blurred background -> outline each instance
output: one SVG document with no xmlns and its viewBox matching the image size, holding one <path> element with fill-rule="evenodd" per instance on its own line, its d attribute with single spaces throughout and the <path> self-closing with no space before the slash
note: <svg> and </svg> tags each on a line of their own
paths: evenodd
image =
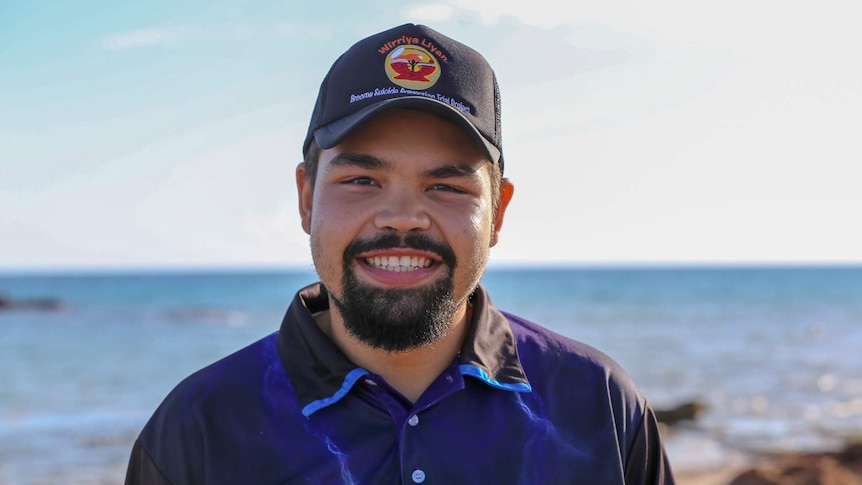
<svg viewBox="0 0 862 485">
<path fill-rule="evenodd" d="M 861 4 L 856 1 L 724 1 L 588 2 L 448 0 L 439 2 L 152 1 L 145 4 L 86 0 L 75 2 L 0 1 L 0 484 L 121 482 L 132 439 L 162 398 L 183 376 L 275 330 L 295 290 L 315 280 L 306 236 L 299 225 L 293 174 L 319 84 L 334 59 L 358 39 L 407 21 L 426 24 L 481 51 L 496 69 L 502 92 L 506 173 L 517 189 L 485 280 L 497 305 L 600 348 L 624 365 L 656 408 L 696 403 L 697 415 L 665 430 L 676 469 L 691 472 L 741 468 L 765 452 L 837 450 L 862 434 L 862 224 L 858 224 L 862 117 Z"/>
</svg>

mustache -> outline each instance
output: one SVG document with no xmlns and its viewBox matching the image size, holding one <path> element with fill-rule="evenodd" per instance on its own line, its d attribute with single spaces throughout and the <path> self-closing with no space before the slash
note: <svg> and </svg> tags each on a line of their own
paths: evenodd
<svg viewBox="0 0 862 485">
<path fill-rule="evenodd" d="M 425 234 L 419 233 L 409 233 L 403 236 L 392 232 L 388 232 L 366 239 L 357 239 L 351 242 L 345 249 L 343 256 L 344 265 L 349 265 L 359 254 L 370 251 L 398 248 L 402 249 L 407 248 L 433 253 L 441 259 L 450 269 L 454 269 L 456 265 L 456 258 L 454 252 L 448 244 L 437 241 Z"/>
</svg>

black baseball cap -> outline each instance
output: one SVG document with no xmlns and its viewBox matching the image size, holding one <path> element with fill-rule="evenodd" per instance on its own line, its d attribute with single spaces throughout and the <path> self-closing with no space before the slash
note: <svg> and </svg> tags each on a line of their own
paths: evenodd
<svg viewBox="0 0 862 485">
<path fill-rule="evenodd" d="M 366 38 L 356 43 L 336 60 L 322 82 L 303 146 L 305 156 L 313 139 L 322 148 L 330 148 L 336 145 L 361 124 L 382 111 L 397 108 L 419 109 L 441 115 L 457 123 L 473 137 L 491 161 L 498 163 L 502 173 L 503 165 L 500 114 L 500 96 L 495 74 L 485 58 L 475 50 L 424 25 L 405 24 Z"/>
</svg>

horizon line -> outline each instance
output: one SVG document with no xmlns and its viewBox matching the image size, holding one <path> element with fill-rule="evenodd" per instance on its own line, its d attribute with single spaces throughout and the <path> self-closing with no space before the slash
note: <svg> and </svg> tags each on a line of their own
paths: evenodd
<svg viewBox="0 0 862 485">
<path fill-rule="evenodd" d="M 520 261 L 496 262 L 492 260 L 487 264 L 486 271 L 507 270 L 627 270 L 720 269 L 831 269 L 862 269 L 862 261 L 800 261 L 796 260 L 778 261 L 761 260 L 717 261 Z M 272 263 L 222 264 L 218 263 L 160 264 L 135 265 L 129 264 L 87 265 L 67 265 L 0 268 L 0 277 L 15 276 L 45 276 L 100 275 L 193 274 L 268 273 L 316 273 L 313 264 L 309 263 Z"/>
</svg>

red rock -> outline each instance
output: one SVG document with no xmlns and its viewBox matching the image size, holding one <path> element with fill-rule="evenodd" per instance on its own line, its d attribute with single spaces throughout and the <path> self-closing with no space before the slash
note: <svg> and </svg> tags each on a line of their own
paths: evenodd
<svg viewBox="0 0 862 485">
<path fill-rule="evenodd" d="M 741 474 L 727 485 L 862 485 L 862 476 L 838 461 L 836 458 L 822 454 L 818 455 L 789 455 L 769 461 Z"/>
</svg>

